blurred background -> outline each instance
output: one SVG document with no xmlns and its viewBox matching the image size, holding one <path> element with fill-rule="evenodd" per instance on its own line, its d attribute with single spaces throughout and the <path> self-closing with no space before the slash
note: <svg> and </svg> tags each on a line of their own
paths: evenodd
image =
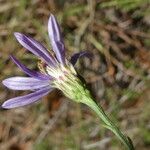
<svg viewBox="0 0 150 150">
<path fill-rule="evenodd" d="M 47 21 L 51 12 L 57 17 L 61 27 L 65 42 L 68 58 L 74 53 L 83 50 L 89 50 L 93 55 L 92 59 L 83 58 L 77 63 L 76 67 L 80 75 L 84 77 L 94 96 L 98 104 L 101 104 L 111 119 L 121 128 L 123 132 L 130 136 L 137 150 L 150 150 L 150 0 L 55 0 L 0 0 L 0 80 L 10 77 L 20 75 L 25 76 L 9 58 L 9 54 L 13 54 L 30 68 L 37 70 L 37 58 L 23 48 L 15 39 L 13 33 L 14 31 L 25 33 L 35 38 L 51 49 L 47 31 Z M 0 110 L 0 150 L 101 150 L 123 150 L 123 147 L 113 134 L 109 131 L 103 128 L 100 124 L 101 122 L 95 114 L 87 107 L 83 105 L 74 103 L 62 95 L 61 91 L 54 91 L 46 97 L 39 103 L 24 107 L 10 110 Z M 0 83 L 0 104 L 10 98 L 28 93 L 9 90 Z"/>
</svg>

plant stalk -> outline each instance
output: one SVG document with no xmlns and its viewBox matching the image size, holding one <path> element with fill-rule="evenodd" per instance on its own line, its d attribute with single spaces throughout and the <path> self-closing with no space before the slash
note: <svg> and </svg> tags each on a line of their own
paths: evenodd
<svg viewBox="0 0 150 150">
<path fill-rule="evenodd" d="M 93 99 L 86 96 L 85 98 L 86 99 L 82 101 L 83 103 L 87 105 L 94 111 L 95 111 L 95 112 L 104 123 L 104 127 L 105 127 L 112 131 L 120 140 L 125 146 L 127 149 L 128 150 L 135 150 L 133 145 L 131 139 L 123 134 L 120 130 L 108 117 L 101 106 L 98 106 L 94 100 Z"/>
</svg>

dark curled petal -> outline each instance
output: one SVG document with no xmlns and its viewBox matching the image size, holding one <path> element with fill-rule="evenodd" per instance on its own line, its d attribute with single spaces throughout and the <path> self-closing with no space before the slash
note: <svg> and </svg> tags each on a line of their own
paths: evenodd
<svg viewBox="0 0 150 150">
<path fill-rule="evenodd" d="M 55 65 L 55 61 L 53 57 L 42 44 L 35 40 L 30 37 L 20 33 L 15 32 L 17 33 L 14 33 L 14 34 L 16 38 L 22 46 L 29 50 L 31 52 L 35 55 L 44 59 L 46 63 L 50 64 L 48 65 L 53 65 L 53 66 Z"/>
<path fill-rule="evenodd" d="M 6 79 L 1 82 L 8 88 L 14 90 L 33 90 L 40 89 L 51 85 L 50 84 L 46 79 L 46 81 L 44 80 L 39 80 L 35 78 L 29 77 L 13 77 Z"/>
<path fill-rule="evenodd" d="M 83 52 L 76 53 L 71 57 L 70 62 L 73 64 L 71 65 L 75 65 L 77 61 L 80 57 L 86 57 L 90 58 L 92 55 L 90 52 L 86 51 L 81 51 Z"/>
<path fill-rule="evenodd" d="M 37 101 L 41 98 L 49 93 L 52 89 L 51 90 L 48 86 L 47 88 L 43 88 L 33 93 L 28 94 L 28 95 L 16 97 L 8 100 L 2 104 L 2 108 L 9 109 L 18 107 L 27 105 L 33 103 Z"/>
<path fill-rule="evenodd" d="M 56 19 L 54 16 L 55 15 L 50 15 L 50 17 L 48 23 L 48 31 L 49 37 L 51 41 L 51 43 L 53 50 L 54 51 L 59 62 L 64 64 L 65 62 L 65 48 L 62 36 L 60 30 L 60 28 Z"/>
<path fill-rule="evenodd" d="M 50 76 L 42 74 L 42 73 L 32 70 L 28 68 L 24 65 L 17 59 L 13 56 L 11 55 L 10 57 L 16 65 L 28 75 L 31 77 L 38 78 L 36 79 L 43 80 L 49 80 L 52 78 Z"/>
</svg>

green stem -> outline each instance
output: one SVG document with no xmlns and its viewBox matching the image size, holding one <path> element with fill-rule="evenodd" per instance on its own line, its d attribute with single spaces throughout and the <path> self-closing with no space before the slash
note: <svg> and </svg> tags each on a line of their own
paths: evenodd
<svg viewBox="0 0 150 150">
<path fill-rule="evenodd" d="M 133 146 L 132 142 L 129 137 L 126 137 L 119 129 L 108 117 L 105 113 L 102 107 L 97 105 L 93 99 L 88 97 L 85 97 L 85 98 L 82 102 L 87 105 L 94 111 L 95 111 L 97 115 L 101 118 L 104 123 L 104 127 L 105 127 L 112 131 L 121 141 L 126 147 L 129 150 L 134 150 L 134 146 Z"/>
</svg>

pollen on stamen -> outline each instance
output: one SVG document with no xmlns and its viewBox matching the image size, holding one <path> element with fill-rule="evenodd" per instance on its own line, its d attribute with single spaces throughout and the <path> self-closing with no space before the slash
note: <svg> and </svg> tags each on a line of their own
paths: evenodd
<svg viewBox="0 0 150 150">
<path fill-rule="evenodd" d="M 42 73 L 46 73 L 46 70 L 47 64 L 41 60 L 37 62 L 39 63 L 37 64 L 39 69 Z"/>
</svg>

